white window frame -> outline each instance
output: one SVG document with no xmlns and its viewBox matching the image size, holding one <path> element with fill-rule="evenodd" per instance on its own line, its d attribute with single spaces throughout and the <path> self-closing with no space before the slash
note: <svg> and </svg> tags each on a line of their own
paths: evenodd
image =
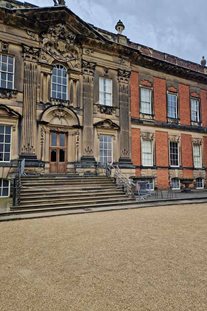
<svg viewBox="0 0 207 311">
<path fill-rule="evenodd" d="M 202 168 L 202 149 L 200 144 L 193 144 L 193 158 L 194 168 Z M 197 156 L 195 150 L 196 152 L 195 148 L 199 148 L 199 157 Z M 199 161 L 196 160 L 196 157 L 199 158 Z"/>
<path fill-rule="evenodd" d="M 10 180 L 3 178 L 1 178 L 0 181 L 0 200 L 2 198 L 6 198 L 10 197 Z M 8 195 L 6 196 L 1 195 L 3 194 L 3 189 L 2 185 L 3 187 L 3 182 L 5 179 L 8 183 Z"/>
<path fill-rule="evenodd" d="M 144 87 L 141 86 L 140 89 L 140 112 L 141 114 L 152 115 L 152 89 Z M 149 93 L 149 101 L 144 100 L 143 97 L 142 92 L 145 92 L 143 91 L 148 91 Z M 148 109 L 146 108 L 148 105 Z"/>
<path fill-rule="evenodd" d="M 99 104 L 105 106 L 113 106 L 113 80 L 109 78 L 101 77 L 99 77 Z M 108 87 L 107 85 L 108 83 Z"/>
<path fill-rule="evenodd" d="M 14 85 L 15 71 L 15 57 L 11 55 L 4 54 L 0 54 L 0 88 L 7 89 L 11 90 L 14 89 Z M 2 68 L 3 63 L 2 62 L 2 58 L 5 57 L 7 58 L 7 64 L 6 62 L 7 69 L 3 71 Z M 12 66 L 13 71 L 11 72 L 8 71 L 9 64 L 8 62 L 9 58 L 12 58 L 13 62 L 13 63 L 9 65 L 13 65 Z M 6 86 L 2 86 L 2 75 L 5 74 L 6 74 L 6 80 L 3 81 L 6 81 Z M 12 76 L 12 81 L 9 81 L 8 79 L 8 75 L 11 74 Z M 12 87 L 8 87 L 8 83 L 12 83 Z"/>
<path fill-rule="evenodd" d="M 109 134 L 101 134 L 99 137 L 99 162 L 103 164 L 113 163 L 113 136 Z M 106 150 L 105 148 L 105 143 L 107 146 L 109 142 L 105 141 L 103 141 L 103 149 L 101 149 L 101 142 L 102 144 L 101 139 L 103 137 L 110 137 L 111 139 L 111 149 L 108 149 L 108 145 Z M 105 156 L 106 155 L 101 156 L 101 150 L 106 151 L 108 153 L 108 151 L 111 151 L 111 159 L 106 161 L 107 162 L 103 161 L 101 160 L 107 158 L 108 158 L 108 154 Z"/>
<path fill-rule="evenodd" d="M 153 141 L 151 140 L 146 140 L 142 139 L 142 146 L 141 150 L 142 154 L 141 153 L 142 157 L 142 166 L 147 167 L 153 167 L 154 163 L 154 154 Z M 144 144 L 146 143 L 150 143 L 151 145 L 151 153 L 144 152 Z M 145 160 L 146 162 L 146 159 L 144 157 L 145 154 L 149 155 L 150 153 L 151 155 L 151 162 L 150 164 L 146 164 Z"/>
<path fill-rule="evenodd" d="M 178 95 L 175 93 L 168 92 L 167 95 L 167 115 L 169 119 L 178 119 Z M 175 116 L 170 116 L 169 113 L 169 96 L 172 96 L 176 98 L 176 116 L 174 117 Z"/>
<path fill-rule="evenodd" d="M 175 177 L 176 178 L 172 178 L 171 181 L 171 186 L 172 190 L 180 190 L 181 188 L 181 184 L 180 179 Z M 172 179 L 173 180 L 178 180 L 178 182 L 179 186 L 177 187 L 173 187 Z"/>
<path fill-rule="evenodd" d="M 12 145 L 12 126 L 8 124 L 1 124 L 0 122 L 0 126 L 7 127 L 5 126 L 10 127 L 10 141 L 9 146 L 10 144 L 10 150 L 9 152 L 10 156 L 8 161 L 2 160 L 0 160 L 0 163 L 10 163 L 11 159 Z M 0 142 L 1 145 L 2 143 L 3 147 L 3 152 L 2 150 L 3 158 L 4 158 L 5 153 L 9 153 L 5 151 L 5 147 L 6 143 L 7 145 L 9 144 L 5 142 L 5 128 L 4 130 L 4 135 L 3 133 L 4 141 L 2 142 Z"/>
<path fill-rule="evenodd" d="M 200 177 L 197 177 L 199 178 L 196 178 L 196 189 L 204 189 L 205 182 L 204 178 Z M 197 184 L 197 180 L 200 179 L 202 180 L 202 187 L 198 187 Z"/>
<path fill-rule="evenodd" d="M 191 103 L 191 122 L 198 123 L 200 122 L 200 100 L 197 98 L 192 98 L 190 99 Z M 193 112 L 194 110 L 197 114 L 197 120 L 193 120 Z M 195 102 L 197 103 L 195 104 L 197 109 L 195 110 L 192 109 L 194 101 Z"/>
<path fill-rule="evenodd" d="M 169 141 L 169 157 L 170 167 L 179 167 L 180 165 L 180 149 L 179 142 L 175 141 Z M 175 165 L 171 164 L 171 158 L 170 154 L 171 156 L 170 148 L 170 144 L 173 143 L 177 143 L 178 157 L 178 165 Z"/>
<path fill-rule="evenodd" d="M 60 100 L 68 100 L 69 96 L 68 95 L 68 71 L 66 67 L 60 64 L 55 64 L 52 70 L 51 81 L 51 96 L 53 99 Z M 63 78 L 65 78 L 62 71 L 61 76 L 56 75 L 53 73 L 54 69 L 61 69 L 61 67 L 63 71 L 64 69 L 66 73 L 66 84 L 63 83 Z M 55 77 L 57 78 L 55 79 L 61 78 L 61 83 L 60 83 L 56 80 L 54 83 L 53 79 Z M 61 89 L 60 92 L 61 96 L 59 98 L 57 94 L 59 93 L 58 88 L 59 85 Z M 63 88 L 65 87 L 66 88 L 66 92 L 63 92 Z M 54 95 L 53 93 L 55 93 L 55 97 Z"/>
</svg>

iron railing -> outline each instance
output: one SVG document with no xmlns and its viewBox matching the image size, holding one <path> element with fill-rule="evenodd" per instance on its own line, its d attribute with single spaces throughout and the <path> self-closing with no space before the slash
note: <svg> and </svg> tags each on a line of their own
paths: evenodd
<svg viewBox="0 0 207 311">
<path fill-rule="evenodd" d="M 25 175 L 25 159 L 20 159 L 22 160 L 18 160 L 17 173 L 14 179 L 13 192 L 13 206 L 19 206 L 20 204 L 21 199 L 20 195 L 21 191 L 22 183 L 21 177 Z"/>
<path fill-rule="evenodd" d="M 135 184 L 121 172 L 121 170 L 118 165 L 116 165 L 109 163 L 105 164 L 101 164 L 99 163 L 98 167 L 104 169 L 106 177 L 113 177 L 115 181 L 117 188 L 123 190 L 126 194 L 128 196 L 132 198 L 134 198 L 134 192 Z"/>
</svg>

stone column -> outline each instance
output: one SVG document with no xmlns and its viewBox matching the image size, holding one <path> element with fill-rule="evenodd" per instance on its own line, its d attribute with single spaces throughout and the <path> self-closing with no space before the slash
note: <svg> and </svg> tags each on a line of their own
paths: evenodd
<svg viewBox="0 0 207 311">
<path fill-rule="evenodd" d="M 37 99 L 38 77 L 38 68 L 37 61 L 39 57 L 39 50 L 31 47 L 23 46 L 24 60 L 24 74 L 23 97 L 23 112 L 22 129 L 21 152 L 21 157 L 28 159 L 34 160 L 37 158 L 36 153 L 36 134 L 37 128 L 36 113 Z"/>
<path fill-rule="evenodd" d="M 91 62 L 83 61 L 83 101 L 83 136 L 82 153 L 83 153 L 81 158 L 82 166 L 91 167 L 89 166 L 94 166 L 95 162 L 94 153 L 94 141 L 93 118 L 93 109 L 94 87 L 94 76 L 95 68 L 96 64 Z"/>
<path fill-rule="evenodd" d="M 131 166 L 132 162 L 131 161 L 131 156 L 130 135 L 130 95 L 129 86 L 130 72 L 123 70 L 120 69 L 118 72 L 119 90 L 119 95 L 120 117 L 120 157 L 119 161 L 120 165 L 121 165 L 125 167 Z"/>
</svg>

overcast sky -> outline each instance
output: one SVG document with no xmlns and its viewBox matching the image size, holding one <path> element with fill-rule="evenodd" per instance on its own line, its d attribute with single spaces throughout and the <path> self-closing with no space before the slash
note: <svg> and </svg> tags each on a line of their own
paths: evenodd
<svg viewBox="0 0 207 311">
<path fill-rule="evenodd" d="M 67 6 L 76 14 L 84 20 L 96 26 L 110 31 L 115 32 L 114 26 L 120 18 L 126 26 L 124 34 L 132 41 L 143 44 L 158 50 L 175 55 L 179 57 L 199 63 L 203 55 L 207 57 L 207 20 L 206 16 L 207 10 L 207 0 L 115 0 L 66 0 Z M 28 0 L 26 1 L 40 6 L 53 6 L 53 0 Z"/>
</svg>

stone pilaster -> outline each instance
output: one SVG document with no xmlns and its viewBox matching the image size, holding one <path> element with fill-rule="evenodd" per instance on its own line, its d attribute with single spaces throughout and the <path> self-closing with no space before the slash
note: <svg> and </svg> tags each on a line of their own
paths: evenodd
<svg viewBox="0 0 207 311">
<path fill-rule="evenodd" d="M 131 160 L 130 139 L 130 106 L 129 108 L 130 100 L 129 82 L 130 76 L 130 72 L 123 70 L 120 69 L 118 72 L 119 90 L 119 95 L 120 117 L 120 157 L 119 161 L 120 165 L 126 166 L 130 166 L 130 168 L 132 163 Z"/>
<path fill-rule="evenodd" d="M 39 50 L 31 47 L 23 46 L 24 60 L 24 83 L 23 90 L 24 94 L 23 103 L 23 110 L 22 131 L 21 152 L 21 156 L 27 158 L 36 159 L 36 133 L 37 129 L 36 118 L 37 93 L 38 83 L 38 71 L 37 60 L 39 56 Z"/>
<path fill-rule="evenodd" d="M 83 67 L 83 108 L 84 112 L 83 119 L 83 149 L 82 151 L 83 155 L 81 159 L 82 164 L 88 166 L 92 165 L 95 163 L 94 152 L 94 147 L 93 114 L 93 107 L 94 85 L 94 76 L 95 68 L 96 64 L 91 62 L 83 61 L 82 65 Z"/>
</svg>

